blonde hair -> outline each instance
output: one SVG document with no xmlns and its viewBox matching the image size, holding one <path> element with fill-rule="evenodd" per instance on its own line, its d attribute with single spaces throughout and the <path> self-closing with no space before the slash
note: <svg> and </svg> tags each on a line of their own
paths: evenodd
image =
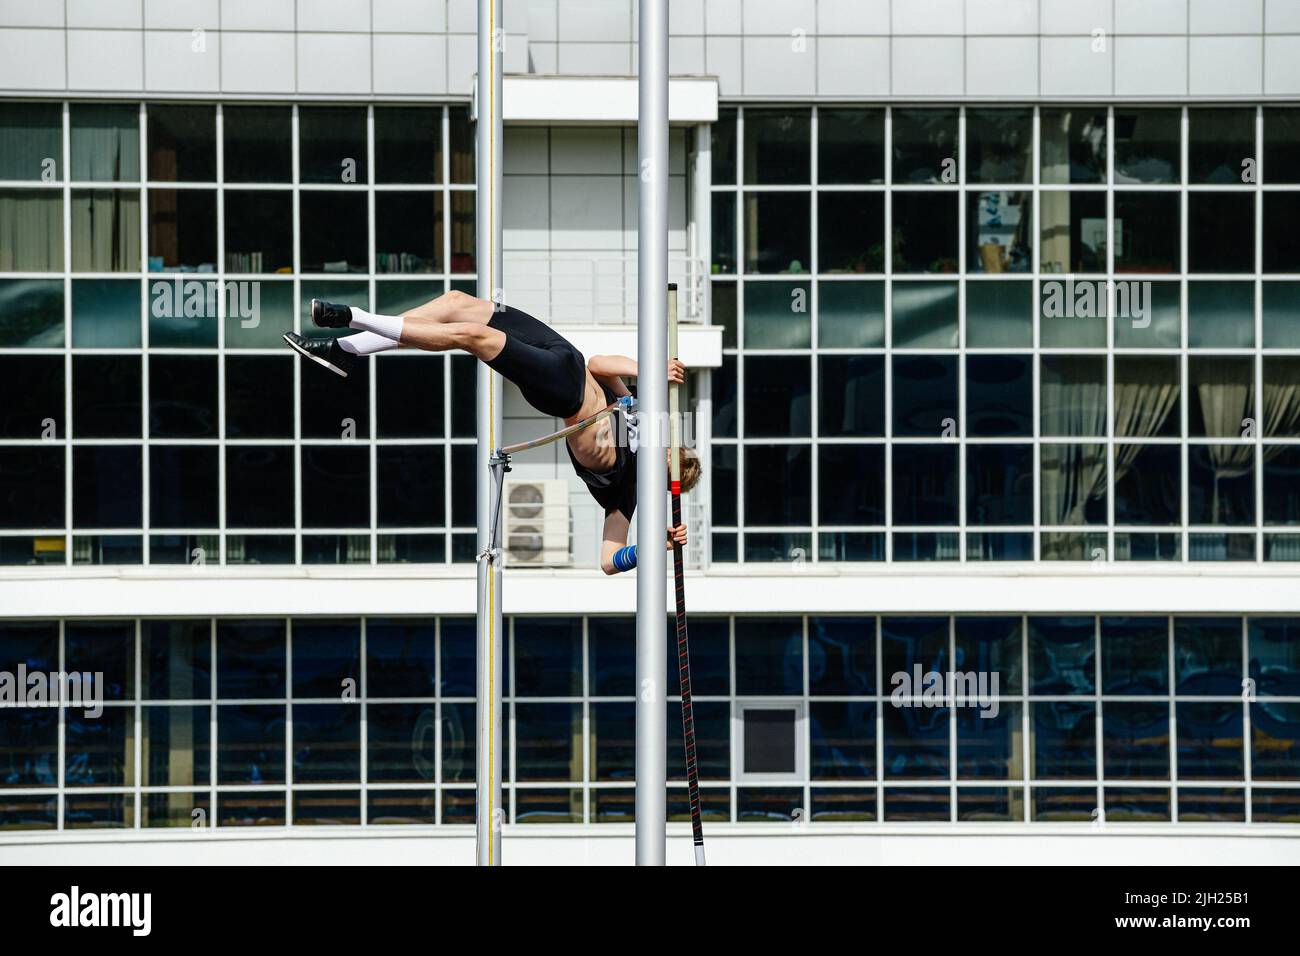
<svg viewBox="0 0 1300 956">
<path fill-rule="evenodd" d="M 681 451 L 680 464 L 680 479 L 682 492 L 688 492 L 694 488 L 700 479 L 702 471 L 701 463 L 698 454 L 691 448 L 683 447 Z"/>
</svg>

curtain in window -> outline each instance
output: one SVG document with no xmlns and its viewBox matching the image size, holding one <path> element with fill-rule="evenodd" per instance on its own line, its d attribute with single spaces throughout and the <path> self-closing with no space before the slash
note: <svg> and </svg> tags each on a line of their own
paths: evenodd
<svg viewBox="0 0 1300 956">
<path fill-rule="evenodd" d="M 0 190 L 0 272 L 30 272 L 61 271 L 63 267 L 62 201 L 59 193 L 33 190 Z"/>
<path fill-rule="evenodd" d="M 116 189 L 78 190 L 72 193 L 73 272 L 105 272 L 138 271 L 140 259 L 140 219 L 138 192 Z"/>
<path fill-rule="evenodd" d="M 130 181 L 139 179 L 139 131 L 133 111 L 117 106 L 78 105 L 74 106 L 71 130 L 71 144 L 72 178 L 74 182 L 99 181 Z"/>
<path fill-rule="evenodd" d="M 1088 500 L 1105 488 L 1106 472 L 1104 449 L 1099 445 L 1063 444 L 1052 447 L 1057 457 L 1054 468 L 1044 461 L 1041 471 L 1041 497 L 1044 523 L 1064 525 L 1082 524 Z M 1084 373 L 1064 379 L 1059 385 L 1064 400 L 1043 403 L 1042 434 L 1054 436 L 1083 435 L 1104 435 L 1106 427 L 1106 388 L 1104 379 L 1091 379 Z"/>
</svg>

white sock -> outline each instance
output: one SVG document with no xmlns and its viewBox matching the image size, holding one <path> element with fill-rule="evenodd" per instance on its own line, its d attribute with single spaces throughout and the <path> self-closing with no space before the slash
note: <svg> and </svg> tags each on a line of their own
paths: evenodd
<svg viewBox="0 0 1300 956">
<path fill-rule="evenodd" d="M 371 314 L 355 307 L 351 307 L 352 319 L 350 323 L 351 328 L 372 332 L 396 342 L 400 340 L 404 322 L 402 316 L 391 316 Z"/>
<path fill-rule="evenodd" d="M 355 334 L 341 337 L 337 339 L 339 345 L 344 351 L 354 354 L 367 355 L 400 347 L 398 342 L 384 336 L 371 332 L 362 331 Z"/>
</svg>

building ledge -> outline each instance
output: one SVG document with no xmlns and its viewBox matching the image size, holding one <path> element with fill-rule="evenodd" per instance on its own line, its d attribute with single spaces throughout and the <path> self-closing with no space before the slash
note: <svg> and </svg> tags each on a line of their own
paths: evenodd
<svg viewBox="0 0 1300 956">
<path fill-rule="evenodd" d="M 638 118 L 638 79 L 634 76 L 575 76 L 531 75 L 508 75 L 503 78 L 502 114 L 504 123 L 546 125 L 634 125 Z M 670 124 L 689 125 L 716 122 L 718 113 L 718 80 L 712 76 L 670 77 L 668 110 Z"/>
</svg>

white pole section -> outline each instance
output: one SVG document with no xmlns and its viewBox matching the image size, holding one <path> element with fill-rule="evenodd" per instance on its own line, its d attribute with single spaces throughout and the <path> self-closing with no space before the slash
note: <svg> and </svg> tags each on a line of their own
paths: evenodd
<svg viewBox="0 0 1300 956">
<path fill-rule="evenodd" d="M 502 613 L 502 555 L 488 555 L 478 560 L 476 718 L 476 860 L 479 865 L 501 865 L 501 827 L 509 816 L 502 802 L 502 654 L 505 643 Z M 502 103 L 502 61 L 505 34 L 502 24 L 502 0 L 478 0 L 478 61 L 476 95 L 476 259 L 478 296 L 502 303 Z M 488 549 L 492 521 L 489 458 L 502 439 L 502 378 L 481 362 L 477 369 L 477 441 L 476 470 L 478 552 Z"/>
<path fill-rule="evenodd" d="M 666 856 L 666 687 L 667 664 L 666 529 L 667 457 L 664 425 L 667 417 L 667 256 L 669 141 L 668 130 L 668 0 L 641 0 L 639 7 L 639 73 L 638 366 L 639 448 L 637 466 L 637 589 L 636 670 L 637 674 L 635 836 L 637 865 L 664 865 Z"/>
</svg>

